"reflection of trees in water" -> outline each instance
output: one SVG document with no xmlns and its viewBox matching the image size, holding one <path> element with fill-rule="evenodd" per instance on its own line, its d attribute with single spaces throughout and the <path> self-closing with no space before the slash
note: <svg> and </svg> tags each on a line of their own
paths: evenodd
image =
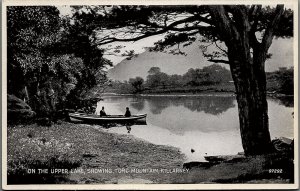
<svg viewBox="0 0 300 191">
<path fill-rule="evenodd" d="M 200 97 L 196 99 L 192 99 L 188 100 L 184 103 L 184 107 L 185 107 L 191 110 L 191 111 L 195 111 L 199 112 L 203 111 L 210 114 L 216 115 L 220 114 L 224 112 L 230 108 L 232 108 L 235 106 L 233 102 L 235 99 L 235 97 L 220 97 L 212 96 L 208 96 L 206 97 Z"/>
<path fill-rule="evenodd" d="M 196 111 L 199 112 L 203 111 L 210 114 L 217 115 L 222 113 L 229 109 L 235 107 L 234 103 L 235 97 L 229 97 L 209 96 L 201 97 L 190 97 L 186 98 L 176 97 L 172 98 L 168 97 L 163 97 L 151 98 L 147 99 L 147 100 L 149 104 L 150 110 L 153 114 L 159 114 L 166 108 L 170 106 L 183 106 L 188 109 L 192 111 Z"/>
<path fill-rule="evenodd" d="M 130 133 L 131 129 L 131 125 L 126 125 L 127 133 Z"/>
<path fill-rule="evenodd" d="M 152 97 L 147 99 L 149 105 L 150 111 L 154 114 L 161 114 L 162 110 L 163 110 L 171 105 L 171 101 L 170 98 L 162 97 Z"/>
<path fill-rule="evenodd" d="M 131 130 L 131 126 L 136 125 L 147 125 L 147 123 L 145 119 L 141 119 L 139 120 L 138 120 L 127 122 L 110 123 L 103 123 L 100 125 L 104 128 L 108 128 L 106 129 L 113 127 L 121 127 L 125 126 L 128 131 L 129 134 Z M 99 125 L 99 123 L 88 123 L 91 124 Z"/>
<path fill-rule="evenodd" d="M 130 106 L 139 111 L 143 110 L 145 106 L 145 100 L 141 98 L 137 98 L 133 100 L 134 101 L 130 103 Z"/>
<path fill-rule="evenodd" d="M 294 107 L 294 97 L 292 96 L 285 96 L 281 97 L 273 98 L 270 99 L 276 102 L 281 105 L 284 105 L 286 107 Z"/>
</svg>

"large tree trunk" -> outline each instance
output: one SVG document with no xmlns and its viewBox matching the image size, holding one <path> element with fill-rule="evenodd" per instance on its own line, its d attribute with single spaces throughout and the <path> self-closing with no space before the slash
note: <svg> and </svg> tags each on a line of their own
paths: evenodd
<svg viewBox="0 0 300 191">
<path fill-rule="evenodd" d="M 239 46 L 228 47 L 229 58 L 231 71 L 235 86 L 237 95 L 237 99 L 239 115 L 240 128 L 243 148 L 246 155 L 255 155 L 267 153 L 272 151 L 272 145 L 269 131 L 268 114 L 268 108 L 266 96 L 266 77 L 264 67 L 265 58 L 263 53 L 253 55 L 253 59 L 251 59 L 250 50 L 245 46 Z"/>
<path fill-rule="evenodd" d="M 215 22 L 215 28 L 219 35 L 220 40 L 224 41 L 228 49 L 228 57 L 232 75 L 237 93 L 237 99 L 239 114 L 240 128 L 243 148 L 246 155 L 251 155 L 264 154 L 272 151 L 272 145 L 269 131 L 268 114 L 268 108 L 266 96 L 266 76 L 264 68 L 267 53 L 272 41 L 274 35 L 274 31 L 278 26 L 280 18 L 284 10 L 282 5 L 277 5 L 273 18 L 264 32 L 261 42 L 257 41 L 256 34 L 258 21 L 257 18 L 252 19 L 251 23 L 249 19 L 249 11 L 246 6 L 223 6 L 217 5 L 215 6 L 210 6 L 211 14 Z M 233 15 L 234 20 L 229 16 L 229 12 Z M 260 10 L 258 7 L 258 13 Z"/>
<path fill-rule="evenodd" d="M 240 128 L 243 148 L 246 155 L 251 155 L 264 154 L 272 151 L 272 145 L 269 131 L 268 114 L 268 108 L 266 96 L 266 76 L 264 68 L 267 53 L 272 41 L 274 35 L 274 31 L 278 26 L 280 18 L 284 10 L 282 5 L 277 5 L 273 18 L 264 32 L 261 42 L 258 41 L 256 37 L 257 25 L 258 21 L 256 17 L 251 23 L 249 20 L 249 10 L 244 6 L 217 6 L 210 6 L 211 14 L 215 21 L 215 25 L 219 35 L 220 39 L 224 41 L 228 49 L 228 57 L 232 75 L 237 93 L 237 99 L 239 114 Z M 235 19 L 229 18 L 229 12 L 233 15 Z"/>
</svg>

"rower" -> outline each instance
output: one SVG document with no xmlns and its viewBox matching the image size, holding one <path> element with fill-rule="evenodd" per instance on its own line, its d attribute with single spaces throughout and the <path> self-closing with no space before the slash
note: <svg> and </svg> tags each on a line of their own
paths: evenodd
<svg viewBox="0 0 300 191">
<path fill-rule="evenodd" d="M 102 110 L 100 112 L 100 117 L 105 116 L 107 116 L 105 110 L 104 112 L 104 107 L 102 107 Z"/>
<path fill-rule="evenodd" d="M 130 117 L 131 115 L 131 113 L 128 107 L 126 107 L 126 111 L 124 116 L 126 117 Z"/>
</svg>

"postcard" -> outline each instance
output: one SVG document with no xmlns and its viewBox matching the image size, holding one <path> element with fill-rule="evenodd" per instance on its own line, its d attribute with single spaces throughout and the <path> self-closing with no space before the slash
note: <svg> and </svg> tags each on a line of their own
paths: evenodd
<svg viewBox="0 0 300 191">
<path fill-rule="evenodd" d="M 23 1 L 3 0 L 2 8 L 2 188 L 8 190 L 63 190 L 67 189 L 146 190 L 160 189 L 167 190 L 192 189 L 299 189 L 298 106 L 298 4 L 297 0 L 277 1 L 258 0 L 252 1 L 213 0 L 162 1 L 154 0 L 79 1 L 75 0 L 65 1 L 27 0 Z"/>
</svg>

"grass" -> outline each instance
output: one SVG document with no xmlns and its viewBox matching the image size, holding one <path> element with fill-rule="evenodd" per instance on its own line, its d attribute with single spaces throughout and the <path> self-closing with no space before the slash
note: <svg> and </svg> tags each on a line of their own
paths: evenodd
<svg viewBox="0 0 300 191">
<path fill-rule="evenodd" d="M 51 183 L 116 183 L 121 179 L 128 178 L 132 179 L 151 180 L 151 182 L 168 182 L 170 178 L 166 174 L 160 175 L 154 174 L 140 174 L 136 173 L 128 174 L 106 174 L 96 173 L 84 174 L 80 173 L 56 174 L 31 174 L 27 173 L 27 169 L 52 169 L 56 168 L 61 169 L 97 169 L 101 168 L 112 169 L 118 169 L 125 168 L 132 169 L 136 168 L 140 169 L 145 168 L 181 168 L 183 163 L 184 155 L 177 149 L 170 147 L 151 144 L 134 138 L 130 135 L 118 135 L 106 132 L 102 129 L 96 129 L 94 126 L 68 123 L 64 122 L 60 124 L 55 124 L 50 127 L 44 127 L 36 125 L 20 125 L 8 128 L 8 184 Z"/>
<path fill-rule="evenodd" d="M 81 164 L 80 150 L 85 148 L 80 148 L 80 144 L 72 141 L 72 135 L 63 129 L 67 127 L 63 125 L 60 127 L 56 126 L 50 127 L 44 127 L 36 125 L 17 125 L 19 126 L 9 127 L 8 131 L 8 184 L 39 183 L 55 183 L 65 181 L 65 174 L 51 174 L 50 169 L 57 168 L 58 169 L 71 169 L 79 167 Z M 39 174 L 37 169 L 49 169 L 48 173 Z M 35 170 L 37 173 L 29 173 L 29 169 Z M 59 137 L 58 135 L 65 136 L 65 138 Z"/>
</svg>

